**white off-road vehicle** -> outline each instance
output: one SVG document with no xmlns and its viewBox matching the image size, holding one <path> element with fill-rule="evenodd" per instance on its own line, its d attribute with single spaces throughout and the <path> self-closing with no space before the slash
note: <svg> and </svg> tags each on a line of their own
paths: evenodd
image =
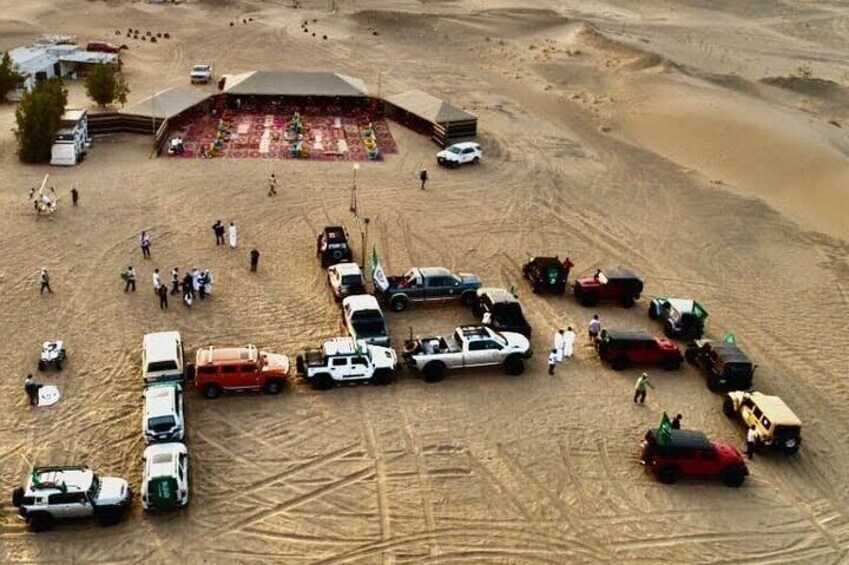
<svg viewBox="0 0 849 565">
<path fill-rule="evenodd" d="M 184 409 L 183 402 L 183 389 L 179 383 L 166 383 L 147 387 L 143 394 L 143 414 L 142 429 L 145 442 L 150 443 L 182 441 L 185 435 Z"/>
<path fill-rule="evenodd" d="M 471 325 L 458 327 L 452 336 L 435 336 L 408 340 L 404 346 L 404 358 L 410 370 L 421 370 L 426 382 L 437 382 L 443 379 L 446 370 L 487 366 L 502 365 L 507 375 L 519 375 L 524 372 L 524 359 L 532 357 L 532 351 L 529 340 L 521 334 L 512 332 L 498 332 L 487 326 Z"/>
<path fill-rule="evenodd" d="M 142 505 L 145 510 L 168 510 L 188 505 L 189 499 L 189 458 L 186 446 L 182 443 L 164 443 L 149 446 L 145 449 L 143 457 L 144 463 L 144 472 L 142 480 L 141 495 Z"/>
<path fill-rule="evenodd" d="M 213 77 L 213 67 L 209 64 L 196 64 L 191 68 L 190 75 L 191 84 L 205 84 L 210 82 Z"/>
<path fill-rule="evenodd" d="M 452 145 L 437 153 L 437 159 L 439 166 L 458 167 L 463 164 L 471 163 L 476 164 L 482 159 L 482 150 L 479 144 L 472 142 L 460 142 Z"/>
<path fill-rule="evenodd" d="M 142 375 L 145 385 L 166 382 L 183 382 L 185 371 L 183 346 L 181 336 L 178 331 L 167 331 L 146 334 L 143 339 L 142 364 Z"/>
<path fill-rule="evenodd" d="M 334 295 L 335 300 L 340 301 L 349 296 L 365 294 L 365 281 L 360 267 L 356 263 L 348 262 L 332 265 L 327 268 L 327 281 Z"/>
<path fill-rule="evenodd" d="M 364 381 L 379 385 L 390 384 L 395 373 L 397 364 L 397 354 L 390 348 L 367 344 L 363 341 L 357 341 L 349 337 L 338 337 L 324 342 L 320 349 L 307 349 L 303 355 L 297 355 L 296 362 L 298 373 L 316 389 L 323 390 L 331 388 L 337 383 L 360 382 Z"/>
<path fill-rule="evenodd" d="M 52 466 L 48 467 L 34 467 L 24 487 L 17 488 L 13 491 L 12 502 L 17 509 L 19 518 L 27 523 L 31 531 L 39 532 L 51 529 L 56 521 L 95 517 L 102 526 L 114 525 L 119 522 L 132 503 L 132 491 L 125 479 L 111 477 L 98 477 L 88 466 Z"/>
</svg>

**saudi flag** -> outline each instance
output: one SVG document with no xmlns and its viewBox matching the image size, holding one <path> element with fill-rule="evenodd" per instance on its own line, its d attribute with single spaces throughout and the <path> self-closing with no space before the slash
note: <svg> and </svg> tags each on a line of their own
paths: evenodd
<svg viewBox="0 0 849 565">
<path fill-rule="evenodd" d="M 373 246 L 372 265 L 372 279 L 374 284 L 383 291 L 387 290 L 389 286 L 388 280 L 384 272 L 375 248 Z"/>
<path fill-rule="evenodd" d="M 657 430 L 657 435 L 658 443 L 662 445 L 666 445 L 671 441 L 672 437 L 672 427 L 671 422 L 666 412 L 664 412 L 659 426 Z"/>
<path fill-rule="evenodd" d="M 723 342 L 730 344 L 734 344 L 736 343 L 736 339 L 733 333 L 728 333 L 724 338 Z"/>
</svg>

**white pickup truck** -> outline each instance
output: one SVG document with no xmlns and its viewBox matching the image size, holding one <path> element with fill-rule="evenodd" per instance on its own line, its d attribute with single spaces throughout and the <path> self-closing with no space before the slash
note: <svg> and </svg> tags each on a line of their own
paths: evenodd
<svg viewBox="0 0 849 565">
<path fill-rule="evenodd" d="M 451 337 L 436 336 L 409 340 L 405 343 L 403 356 L 407 366 L 412 370 L 421 371 L 426 382 L 437 382 L 443 379 L 446 370 L 498 365 L 502 365 L 506 373 L 513 376 L 522 374 L 524 370 L 524 360 L 533 356 L 529 340 L 521 334 L 510 332 L 499 332 L 485 326 L 462 326 L 457 328 Z"/>
</svg>

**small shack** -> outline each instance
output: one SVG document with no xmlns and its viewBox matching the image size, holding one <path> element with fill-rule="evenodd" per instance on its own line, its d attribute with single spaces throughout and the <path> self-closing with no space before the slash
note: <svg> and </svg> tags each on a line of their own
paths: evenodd
<svg viewBox="0 0 849 565">
<path fill-rule="evenodd" d="M 92 129 L 96 129 L 95 133 L 107 133 L 119 131 L 154 135 L 154 147 L 159 150 L 173 124 L 181 119 L 205 114 L 211 111 L 214 98 L 209 92 L 192 88 L 172 87 L 156 93 L 136 103 L 121 109 L 118 113 L 97 120 L 97 123 L 92 125 Z"/>
<path fill-rule="evenodd" d="M 61 118 L 60 127 L 51 150 L 51 165 L 72 166 L 83 160 L 91 140 L 88 129 L 88 115 L 86 110 L 66 110 Z"/>
<path fill-rule="evenodd" d="M 438 98 L 419 90 L 410 90 L 384 98 L 384 108 L 385 116 L 392 119 L 409 128 L 431 137 L 439 146 L 444 147 L 458 141 L 474 139 L 477 134 L 477 117 Z"/>
</svg>

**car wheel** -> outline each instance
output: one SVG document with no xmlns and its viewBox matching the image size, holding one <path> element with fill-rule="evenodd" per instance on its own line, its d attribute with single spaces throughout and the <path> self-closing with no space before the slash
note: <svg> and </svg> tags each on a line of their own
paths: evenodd
<svg viewBox="0 0 849 565">
<path fill-rule="evenodd" d="M 721 391 L 723 387 L 722 386 L 721 378 L 717 375 L 712 373 L 708 375 L 707 382 L 707 387 L 710 391 L 715 393 Z"/>
<path fill-rule="evenodd" d="M 510 355 L 504 362 L 504 369 L 506 374 L 510 376 L 519 376 L 524 372 L 525 366 L 524 362 L 519 355 Z"/>
<path fill-rule="evenodd" d="M 541 284 L 534 280 L 531 284 L 532 286 L 532 292 L 535 294 L 539 294 L 541 291 Z"/>
<path fill-rule="evenodd" d="M 53 516 L 45 512 L 36 512 L 27 517 L 27 521 L 29 530 L 35 533 L 47 531 L 53 528 L 54 521 Z"/>
<path fill-rule="evenodd" d="M 423 368 L 424 380 L 428 383 L 435 383 L 443 380 L 445 371 L 445 365 L 440 362 L 430 362 Z"/>
<path fill-rule="evenodd" d="M 265 385 L 264 390 L 266 394 L 274 395 L 278 394 L 282 392 L 283 386 L 283 382 L 278 379 L 272 379 L 267 381 Z"/>
<path fill-rule="evenodd" d="M 659 318 L 659 313 L 657 310 L 656 305 L 653 303 L 649 305 L 648 310 L 648 315 L 650 319 L 655 320 Z"/>
<path fill-rule="evenodd" d="M 618 357 L 612 361 L 611 365 L 614 370 L 618 371 L 622 371 L 627 369 L 629 363 L 627 357 Z"/>
<path fill-rule="evenodd" d="M 696 359 L 697 351 L 695 347 L 688 347 L 685 351 L 685 360 L 690 364 L 696 365 Z"/>
<path fill-rule="evenodd" d="M 220 397 L 223 391 L 221 386 L 215 383 L 209 383 L 204 386 L 203 390 L 204 396 L 208 399 L 216 399 Z"/>
<path fill-rule="evenodd" d="M 797 439 L 791 445 L 787 445 L 787 441 L 783 447 L 784 452 L 790 455 L 794 455 L 799 452 L 800 445 Z"/>
<path fill-rule="evenodd" d="M 621 305 L 625 308 L 630 308 L 634 306 L 635 300 L 633 297 L 629 296 L 624 298 L 621 301 Z"/>
<path fill-rule="evenodd" d="M 666 467 L 659 470 L 657 474 L 658 478 L 662 483 L 667 484 L 675 484 L 679 477 L 679 473 L 677 469 L 673 467 Z"/>
<path fill-rule="evenodd" d="M 723 472 L 722 480 L 724 484 L 730 487 L 739 487 L 744 483 L 746 475 L 745 467 L 740 466 L 736 466 L 726 469 L 724 473 Z"/>
<path fill-rule="evenodd" d="M 189 363 L 185 365 L 185 376 L 188 381 L 193 383 L 195 379 L 195 363 Z"/>
<path fill-rule="evenodd" d="M 562 295 L 564 295 L 566 291 L 566 284 L 564 283 L 556 286 L 555 286 L 553 290 L 555 294 Z"/>
<path fill-rule="evenodd" d="M 117 511 L 113 510 L 106 510 L 104 511 L 100 511 L 97 516 L 98 522 L 102 527 L 107 527 L 115 525 L 120 521 L 120 515 Z"/>
<path fill-rule="evenodd" d="M 318 390 L 328 390 L 334 387 L 334 382 L 330 374 L 322 373 L 315 376 L 311 379 L 311 385 L 313 389 Z"/>
<path fill-rule="evenodd" d="M 474 305 L 476 298 L 476 292 L 467 292 L 461 295 L 461 301 L 464 306 L 470 307 Z"/>
<path fill-rule="evenodd" d="M 410 300 L 405 296 L 395 296 L 390 301 L 390 309 L 395 312 L 400 312 L 406 309 Z"/>
<path fill-rule="evenodd" d="M 23 501 L 24 493 L 25 492 L 22 487 L 18 487 L 13 490 L 12 497 L 12 504 L 15 508 L 20 507 Z"/>
<path fill-rule="evenodd" d="M 590 307 L 596 305 L 598 302 L 598 296 L 595 294 L 585 294 L 581 293 L 580 300 L 581 304 L 585 307 Z"/>
<path fill-rule="evenodd" d="M 296 355 L 296 373 L 302 376 L 306 374 L 306 369 L 305 360 L 303 355 Z"/>
<path fill-rule="evenodd" d="M 480 157 L 476 156 L 475 156 L 472 161 L 473 164 L 478 165 L 480 162 Z"/>
<path fill-rule="evenodd" d="M 665 361 L 663 365 L 664 369 L 669 371 L 678 370 L 681 365 L 681 358 L 672 358 Z"/>
<path fill-rule="evenodd" d="M 379 369 L 375 371 L 371 380 L 376 385 L 381 385 L 381 386 L 390 384 L 392 379 L 392 372 L 387 369 Z"/>
<path fill-rule="evenodd" d="M 723 402 L 723 412 L 726 416 L 730 418 L 734 417 L 736 412 L 733 401 L 730 397 L 726 397 Z"/>
<path fill-rule="evenodd" d="M 38 363 L 38 370 L 43 372 L 44 371 L 46 370 L 47 364 L 45 361 L 41 360 Z"/>
</svg>

